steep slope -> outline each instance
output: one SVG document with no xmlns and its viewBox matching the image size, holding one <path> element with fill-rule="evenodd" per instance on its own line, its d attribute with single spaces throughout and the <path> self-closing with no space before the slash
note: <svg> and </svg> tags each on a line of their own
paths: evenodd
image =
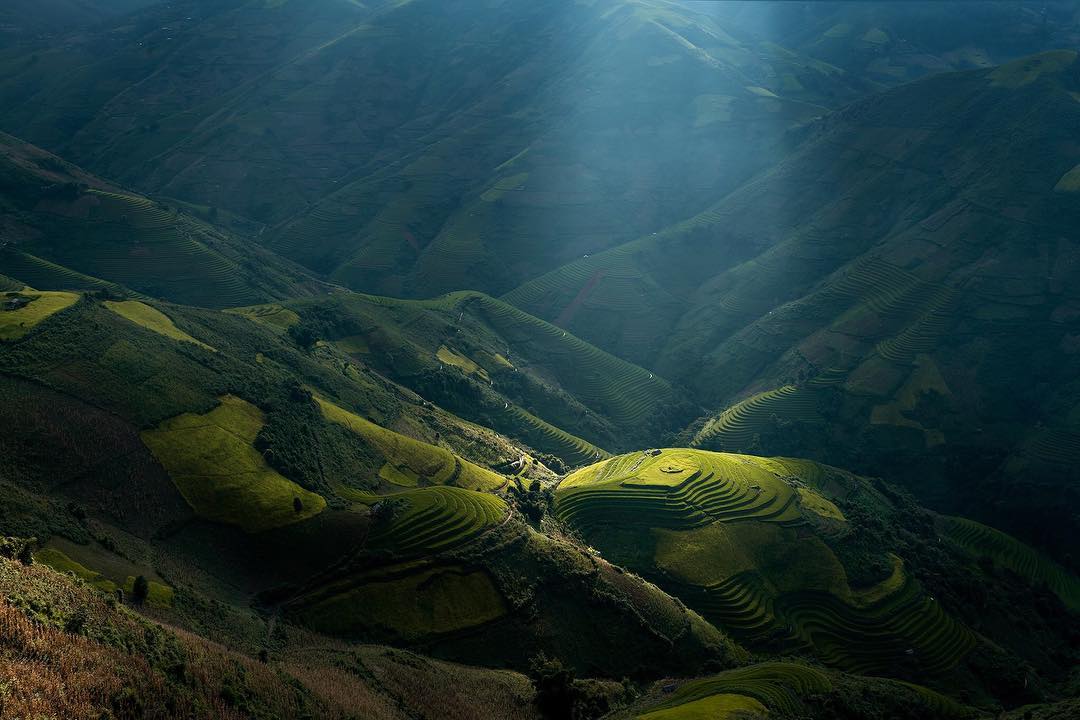
<svg viewBox="0 0 1080 720">
<path fill-rule="evenodd" d="M 1080 156 L 1068 129 L 1080 119 L 1077 53 L 1061 50 L 989 70 L 935 76 L 856 104 L 815 124 L 795 154 L 699 215 L 659 233 L 563 267 L 509 293 L 503 298 L 621 356 L 655 368 L 674 382 L 684 383 L 724 410 L 688 437 L 704 447 L 811 455 L 908 482 L 938 507 L 967 510 L 1031 538 L 1059 547 L 1077 525 L 1070 477 L 1073 356 L 1073 245 L 1070 239 L 1080 208 L 1070 175 Z M 1061 481 L 1046 482 L 1047 466 L 1053 466 Z M 1046 524 L 1047 507 L 1060 508 Z"/>
<path fill-rule="evenodd" d="M 196 305 L 223 308 L 318 291 L 320 285 L 296 266 L 227 231 L 197 219 L 174 204 L 153 201 L 95 177 L 38 148 L 0 134 L 0 267 L 10 276 L 39 289 L 95 289 L 118 292 L 120 285 L 148 295 Z"/>
<path fill-rule="evenodd" d="M 1036 622 L 1039 636 L 1055 647 L 1037 651 L 1026 631 L 1018 631 L 1007 607 L 973 609 L 965 576 L 981 554 L 995 547 L 981 538 L 958 535 L 962 542 L 951 546 L 936 532 L 933 516 L 883 485 L 808 461 L 665 448 L 619 456 L 575 472 L 561 482 L 555 494 L 555 514 L 605 555 L 648 577 L 755 650 L 807 653 L 824 663 L 854 672 L 913 680 L 946 689 L 966 688 L 980 694 L 998 695 L 996 680 L 976 691 L 1003 647 L 1047 668 L 1066 662 L 1067 641 L 1057 633 L 1055 618 L 1069 618 L 1065 605 L 1074 603 L 1076 576 L 1063 571 L 1055 589 L 1057 608 Z M 1010 582 L 990 571 L 982 580 L 1007 595 Z"/>
<path fill-rule="evenodd" d="M 697 672 L 709 662 L 729 665 L 744 654 L 719 631 L 657 588 L 620 572 L 562 539 L 543 535 L 526 525 L 504 490 L 546 481 L 552 474 L 536 461 L 518 462 L 511 477 L 492 470 L 522 459 L 520 447 L 484 428 L 462 421 L 340 354 L 299 351 L 288 338 L 239 314 L 144 301 L 105 301 L 70 293 L 72 303 L 44 316 L 18 336 L 0 340 L 1 431 L 2 531 L 43 543 L 42 561 L 82 577 L 102 590 L 133 586 L 139 574 L 151 579 L 150 602 L 163 618 L 253 652 L 270 621 L 252 612 L 253 601 L 269 615 L 281 608 L 290 622 L 328 634 L 415 647 L 441 657 L 526 668 L 532 656 L 545 651 L 599 675 L 645 674 L 658 666 L 677 673 Z M 637 652 L 613 652 L 608 627 L 622 628 L 620 647 L 637 646 Z"/>
<path fill-rule="evenodd" d="M 375 296 L 338 292 L 331 295 L 270 306 L 242 309 L 237 312 L 311 342 L 324 339 L 340 352 L 369 365 L 444 408 L 515 438 L 570 465 L 587 464 L 607 455 L 607 449 L 625 449 L 650 442 L 661 433 L 675 431 L 698 411 L 685 392 L 653 373 L 611 355 L 550 324 L 491 297 L 475 292 L 460 292 L 425 301 L 396 300 Z M 282 320 L 284 313 L 293 313 L 287 322 Z"/>
<path fill-rule="evenodd" d="M 268 3 L 253 0 L 222 5 L 192 2 L 151 7 L 115 30 L 39 51 L 35 64 L 13 52 L 0 83 L 1 127 L 147 192 L 212 206 L 280 225 L 265 238 L 271 247 L 356 289 L 424 297 L 465 287 L 499 293 L 553 265 L 665 225 L 730 189 L 769 158 L 783 131 L 859 94 L 863 88 L 832 66 L 738 38 L 689 6 L 657 0 L 536 5 L 519 0 L 487 7 L 420 0 L 407 3 Z M 78 67 L 74 74 L 60 74 L 58 67 Z"/>
<path fill-rule="evenodd" d="M 816 2 L 793 7 L 777 3 L 741 2 L 726 3 L 713 10 L 734 26 L 814 58 L 840 67 L 857 77 L 890 86 L 935 73 L 989 67 L 1049 49 L 1075 47 L 1080 37 L 1080 23 L 1074 4 L 1068 1 L 1032 2 L 874 2 L 870 3 Z"/>
</svg>

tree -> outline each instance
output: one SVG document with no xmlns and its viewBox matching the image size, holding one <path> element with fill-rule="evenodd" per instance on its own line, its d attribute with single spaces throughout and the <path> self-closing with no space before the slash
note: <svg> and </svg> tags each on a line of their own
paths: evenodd
<svg viewBox="0 0 1080 720">
<path fill-rule="evenodd" d="M 144 603 L 148 597 L 149 593 L 149 582 L 145 576 L 139 574 L 134 581 L 132 591 L 132 601 L 136 604 L 140 605 Z"/>
<path fill-rule="evenodd" d="M 33 540 L 28 540 L 21 547 L 17 556 L 18 561 L 25 566 L 29 566 L 33 564 Z"/>
<path fill-rule="evenodd" d="M 532 660 L 530 674 L 535 691 L 535 704 L 545 718 L 570 718 L 574 716 L 575 709 L 581 699 L 581 694 L 575 680 L 573 671 L 565 667 L 559 659 L 548 659 L 543 653 Z"/>
</svg>

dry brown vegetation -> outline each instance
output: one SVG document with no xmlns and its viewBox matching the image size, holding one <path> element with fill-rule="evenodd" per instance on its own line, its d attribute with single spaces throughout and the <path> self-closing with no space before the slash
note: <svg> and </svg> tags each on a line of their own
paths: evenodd
<svg viewBox="0 0 1080 720">
<path fill-rule="evenodd" d="M 264 663 L 180 629 L 150 622 L 85 583 L 42 566 L 25 567 L 0 556 L 0 720 L 121 720 L 183 718 L 223 719 L 316 717 L 331 720 L 464 720 L 495 717 L 528 720 L 536 717 L 528 679 L 515 673 L 466 667 L 377 646 L 354 646 L 296 632 L 299 645 L 321 644 L 324 649 L 288 652 L 283 662 Z"/>
</svg>

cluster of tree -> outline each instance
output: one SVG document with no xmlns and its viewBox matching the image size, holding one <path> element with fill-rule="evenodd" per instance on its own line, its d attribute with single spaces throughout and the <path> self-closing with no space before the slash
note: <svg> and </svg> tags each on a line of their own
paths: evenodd
<svg viewBox="0 0 1080 720">
<path fill-rule="evenodd" d="M 573 669 L 566 667 L 559 659 L 550 659 L 540 653 L 531 663 L 529 675 L 535 691 L 534 702 L 543 717 L 553 720 L 589 720 L 600 717 L 610 710 L 610 702 L 606 695 L 597 692 L 591 684 L 576 678 Z"/>
<path fill-rule="evenodd" d="M 511 484 L 508 489 L 509 497 L 519 511 L 529 520 L 534 523 L 539 523 L 551 509 L 554 499 L 551 489 L 544 488 L 539 480 L 533 480 L 527 490 L 517 484 Z"/>
</svg>

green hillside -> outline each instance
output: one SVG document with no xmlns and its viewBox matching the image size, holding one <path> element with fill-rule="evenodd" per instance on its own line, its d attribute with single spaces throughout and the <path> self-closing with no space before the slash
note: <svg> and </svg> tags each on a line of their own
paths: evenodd
<svg viewBox="0 0 1080 720">
<path fill-rule="evenodd" d="M 1080 13 L 1072 0 L 822 2 L 654 0 L 39 0 L 11 0 L 0 9 L 0 720 L 1072 720 L 1080 696 L 1080 243 Z"/>
<path fill-rule="evenodd" d="M 552 10 L 517 0 L 481 11 L 431 0 L 311 3 L 247 1 L 190 10 L 161 4 L 58 43 L 33 43 L 0 56 L 0 128 L 146 192 L 268 223 L 267 246 L 345 285 L 368 292 L 425 297 L 465 288 L 502 293 L 539 272 L 672 223 L 731 190 L 775 155 L 785 130 L 858 96 L 871 87 L 826 63 L 736 32 L 700 8 L 662 1 L 577 3 L 560 0 Z M 724 172 L 716 172 L 709 158 L 722 157 Z M 213 63 L 214 75 L 194 71 Z M 659 191 L 650 178 L 665 178 Z"/>
<path fill-rule="evenodd" d="M 685 393 L 652 372 L 622 360 L 508 304 L 479 293 L 458 292 L 428 301 L 396 300 L 373 296 L 340 292 L 329 296 L 285 303 L 282 313 L 270 306 L 237 311 L 262 324 L 328 342 L 340 353 L 374 368 L 430 400 L 466 418 L 492 428 L 572 467 L 608 456 L 608 449 L 645 443 L 658 432 L 675 430 L 697 412 Z"/>
<path fill-rule="evenodd" d="M 904 567 L 903 561 L 882 548 L 877 551 L 891 570 L 877 584 L 853 588 L 841 559 L 830 545 L 850 531 L 844 513 L 821 492 L 831 471 L 799 462 L 687 450 L 665 450 L 621 456 L 573 473 L 558 486 L 555 513 L 606 554 L 648 574 L 705 616 L 753 644 L 767 638 L 805 646 L 829 665 L 870 674 L 895 674 L 903 664 L 918 666 L 920 673 L 931 676 L 947 672 L 975 646 L 976 637 L 933 602 Z M 884 504 L 862 481 L 849 476 L 847 495 L 866 493 L 864 505 Z"/>
<path fill-rule="evenodd" d="M 1075 489 L 1067 447 L 1075 429 L 1074 355 L 1071 351 L 1071 245 L 1064 243 L 1079 209 L 1070 193 L 1052 191 L 1080 159 L 1065 148 L 1067 118 L 1078 118 L 1076 60 L 1071 50 L 1014 61 L 1001 68 L 936 75 L 854 104 L 807 129 L 789 157 L 690 219 L 542 275 L 504 295 L 503 300 L 687 388 L 714 411 L 688 427 L 680 440 L 703 448 L 807 456 L 907 484 L 924 501 L 948 512 L 969 513 L 1048 547 L 1061 558 L 1076 520 L 1064 509 L 1047 525 L 1044 513 Z M 997 493 L 1014 498 L 1007 506 L 987 500 Z M 1014 384 L 1017 377 L 1039 378 L 1036 387 Z M 1044 484 L 1037 476 L 1056 472 L 1061 481 Z M 1031 434 L 1032 417 L 1047 427 Z"/>
<path fill-rule="evenodd" d="M 0 147 L 0 207 L 5 212 L 8 236 L 0 249 L 0 261 L 8 274 L 31 286 L 48 290 L 71 289 L 102 290 L 123 295 L 125 287 L 142 294 L 189 304 L 216 307 L 247 305 L 283 296 L 306 294 L 318 285 L 296 267 L 223 230 L 199 220 L 176 207 L 122 190 L 36 148 L 4 135 Z"/>
</svg>

